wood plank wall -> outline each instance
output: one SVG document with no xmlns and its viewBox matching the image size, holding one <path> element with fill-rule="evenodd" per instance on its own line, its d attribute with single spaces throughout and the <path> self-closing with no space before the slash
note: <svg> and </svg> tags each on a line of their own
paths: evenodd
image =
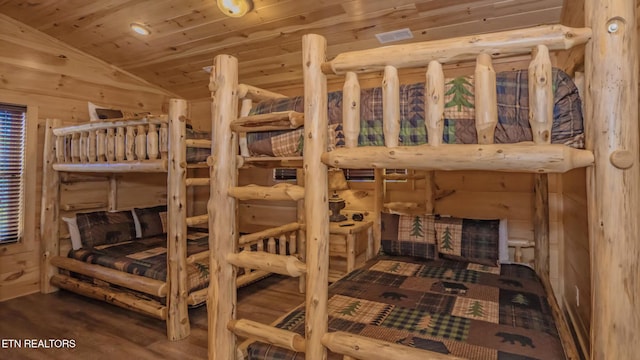
<svg viewBox="0 0 640 360">
<path fill-rule="evenodd" d="M 28 105 L 28 128 L 34 129 L 43 124 L 46 118 L 59 118 L 68 124 L 88 121 L 87 101 L 100 105 L 109 105 L 129 111 L 150 111 L 156 113 L 166 111 L 168 100 L 173 95 L 168 91 L 156 87 L 138 78 L 64 44 L 0 13 L 0 102 Z M 26 141 L 39 144 L 27 157 L 27 195 L 33 198 L 25 209 L 26 219 L 25 237 L 22 244 L 0 246 L 0 301 L 38 291 L 39 287 L 39 229 L 43 131 L 42 127 Z M 134 198 L 131 194 L 149 194 L 149 198 L 140 201 L 153 204 L 166 189 L 155 180 L 150 183 L 142 183 L 134 177 L 128 180 L 124 178 L 120 181 L 126 184 L 120 192 L 119 197 L 124 200 Z M 85 203 L 89 199 L 102 197 L 92 191 L 76 193 L 67 200 L 79 195 Z"/>
</svg>

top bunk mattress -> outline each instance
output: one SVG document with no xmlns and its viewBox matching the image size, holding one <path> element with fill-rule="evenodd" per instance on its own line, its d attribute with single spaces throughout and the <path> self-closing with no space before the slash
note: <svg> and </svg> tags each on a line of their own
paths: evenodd
<svg viewBox="0 0 640 360">
<path fill-rule="evenodd" d="M 529 120 L 528 70 L 516 70 L 496 73 L 498 112 L 498 122 L 495 132 L 494 143 L 514 143 L 533 140 Z M 473 75 L 445 79 L 445 103 L 443 144 L 470 144 L 477 143 L 477 135 L 475 127 L 474 86 Z M 571 78 L 561 70 L 554 68 L 552 72 L 554 97 L 554 117 L 551 138 L 552 143 L 563 144 L 577 148 L 584 148 L 582 105 L 578 90 Z M 418 145 L 427 143 L 427 134 L 424 122 L 424 83 L 400 85 L 400 132 L 399 145 L 404 146 Z M 252 155 L 280 156 L 301 156 L 303 147 L 303 128 L 291 131 L 256 132 L 247 134 L 249 149 Z M 360 124 L 359 146 L 384 146 L 383 124 L 382 88 L 361 89 Z M 328 93 L 328 112 L 330 147 L 344 147 L 344 136 L 342 128 L 342 91 Z M 258 114 L 289 110 L 304 112 L 303 96 L 264 101 L 256 105 L 251 113 Z"/>
<path fill-rule="evenodd" d="M 328 332 L 341 331 L 412 347 L 465 358 L 501 360 L 512 359 L 564 359 L 564 353 L 542 283 L 531 268 L 521 265 L 503 265 L 499 268 L 452 260 L 425 260 L 410 257 L 384 256 L 371 260 L 361 269 L 355 270 L 329 287 Z M 269 360 L 304 359 L 304 354 L 255 341 L 248 348 L 249 360 Z M 276 326 L 304 335 L 305 313 L 303 304 L 285 316 Z M 329 352 L 328 359 L 343 359 L 339 355 Z"/>
</svg>

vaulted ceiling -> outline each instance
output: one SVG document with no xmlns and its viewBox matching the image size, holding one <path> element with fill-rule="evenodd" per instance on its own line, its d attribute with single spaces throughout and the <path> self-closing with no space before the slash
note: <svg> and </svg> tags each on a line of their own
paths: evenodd
<svg viewBox="0 0 640 360">
<path fill-rule="evenodd" d="M 421 41 L 559 22 L 562 0 L 254 0 L 254 10 L 242 18 L 230 18 L 221 13 L 213 0 L 0 0 L 0 12 L 96 57 L 136 75 L 188 99 L 208 97 L 208 75 L 202 68 L 211 65 L 214 56 L 224 53 L 236 56 L 240 62 L 240 81 L 272 90 L 284 89 L 301 82 L 301 36 L 307 33 L 321 34 L 327 38 L 329 58 L 340 52 L 380 46 L 374 34 L 409 27 L 414 37 L 411 41 Z M 132 32 L 129 25 L 135 22 L 142 23 L 152 31 L 149 36 L 141 36 Z"/>
</svg>

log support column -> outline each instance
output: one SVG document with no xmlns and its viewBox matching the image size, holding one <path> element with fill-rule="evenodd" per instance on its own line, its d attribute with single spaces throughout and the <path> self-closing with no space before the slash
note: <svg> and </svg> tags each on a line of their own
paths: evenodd
<svg viewBox="0 0 640 360">
<path fill-rule="evenodd" d="M 640 188 L 638 108 L 638 45 L 636 1 L 610 0 L 585 0 L 585 24 L 592 29 L 593 36 L 586 48 L 585 68 L 586 80 L 585 123 L 586 147 L 594 152 L 595 166 L 587 170 L 587 192 L 592 281 L 591 344 L 591 359 L 637 359 L 640 340 L 640 247 L 639 218 Z"/>
<path fill-rule="evenodd" d="M 226 259 L 228 254 L 235 253 L 238 246 L 238 235 L 236 229 L 236 201 L 229 193 L 229 188 L 237 186 L 237 168 L 236 159 L 238 148 L 237 134 L 231 131 L 231 122 L 237 118 L 238 112 L 238 62 L 236 58 L 226 55 L 220 55 L 215 58 L 210 86 L 213 101 L 212 125 L 214 137 L 212 144 L 212 156 L 209 160 L 211 184 L 208 206 L 209 220 L 210 280 L 207 304 L 208 320 L 208 359 L 213 360 L 225 360 L 234 359 L 236 355 L 236 337 L 226 326 L 235 319 L 236 303 L 236 270 Z"/>
<path fill-rule="evenodd" d="M 186 256 L 186 238 L 187 234 L 186 215 L 186 148 L 184 144 L 186 128 L 185 123 L 187 111 L 187 101 L 180 99 L 171 99 L 169 109 L 170 143 L 169 162 L 167 178 L 168 186 L 168 204 L 167 258 L 167 283 L 168 287 L 167 306 L 167 333 L 170 340 L 179 340 L 187 337 L 190 333 L 187 302 L 188 292 L 188 280 Z M 147 144 L 138 144 L 142 146 Z"/>
<path fill-rule="evenodd" d="M 327 321 L 329 246 L 328 185 L 328 168 L 321 160 L 321 154 L 327 150 L 327 127 L 328 123 L 327 106 L 327 83 L 326 76 L 321 70 L 321 65 L 326 59 L 326 41 L 322 36 L 311 34 L 303 36 L 303 60 L 305 117 L 306 121 L 305 128 L 304 160 L 305 182 L 305 216 L 307 236 L 306 260 L 307 264 L 306 317 L 305 331 L 306 341 L 306 358 L 321 360 L 327 358 L 327 353 L 321 341 L 323 336 L 327 331 Z"/>
</svg>

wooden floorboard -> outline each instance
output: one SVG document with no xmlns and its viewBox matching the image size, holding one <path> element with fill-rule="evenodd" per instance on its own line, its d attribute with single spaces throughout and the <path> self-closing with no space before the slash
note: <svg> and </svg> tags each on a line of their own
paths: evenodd
<svg viewBox="0 0 640 360">
<path fill-rule="evenodd" d="M 60 291 L 52 294 L 35 294 L 0 303 L 0 359 L 117 359 L 186 359 L 205 359 L 207 355 L 207 321 L 206 306 L 190 309 L 191 335 L 184 340 L 173 342 L 167 341 L 165 322 L 65 291 Z M 271 323 L 286 312 L 304 301 L 304 295 L 298 293 L 298 280 L 279 276 L 272 276 L 238 290 L 238 317 L 246 318 L 264 323 Z M 75 347 L 71 349 L 37 348 L 24 348 L 24 339 L 51 340 L 71 339 L 75 341 Z M 11 348 L 8 340 L 22 340 L 22 348 Z"/>
</svg>

